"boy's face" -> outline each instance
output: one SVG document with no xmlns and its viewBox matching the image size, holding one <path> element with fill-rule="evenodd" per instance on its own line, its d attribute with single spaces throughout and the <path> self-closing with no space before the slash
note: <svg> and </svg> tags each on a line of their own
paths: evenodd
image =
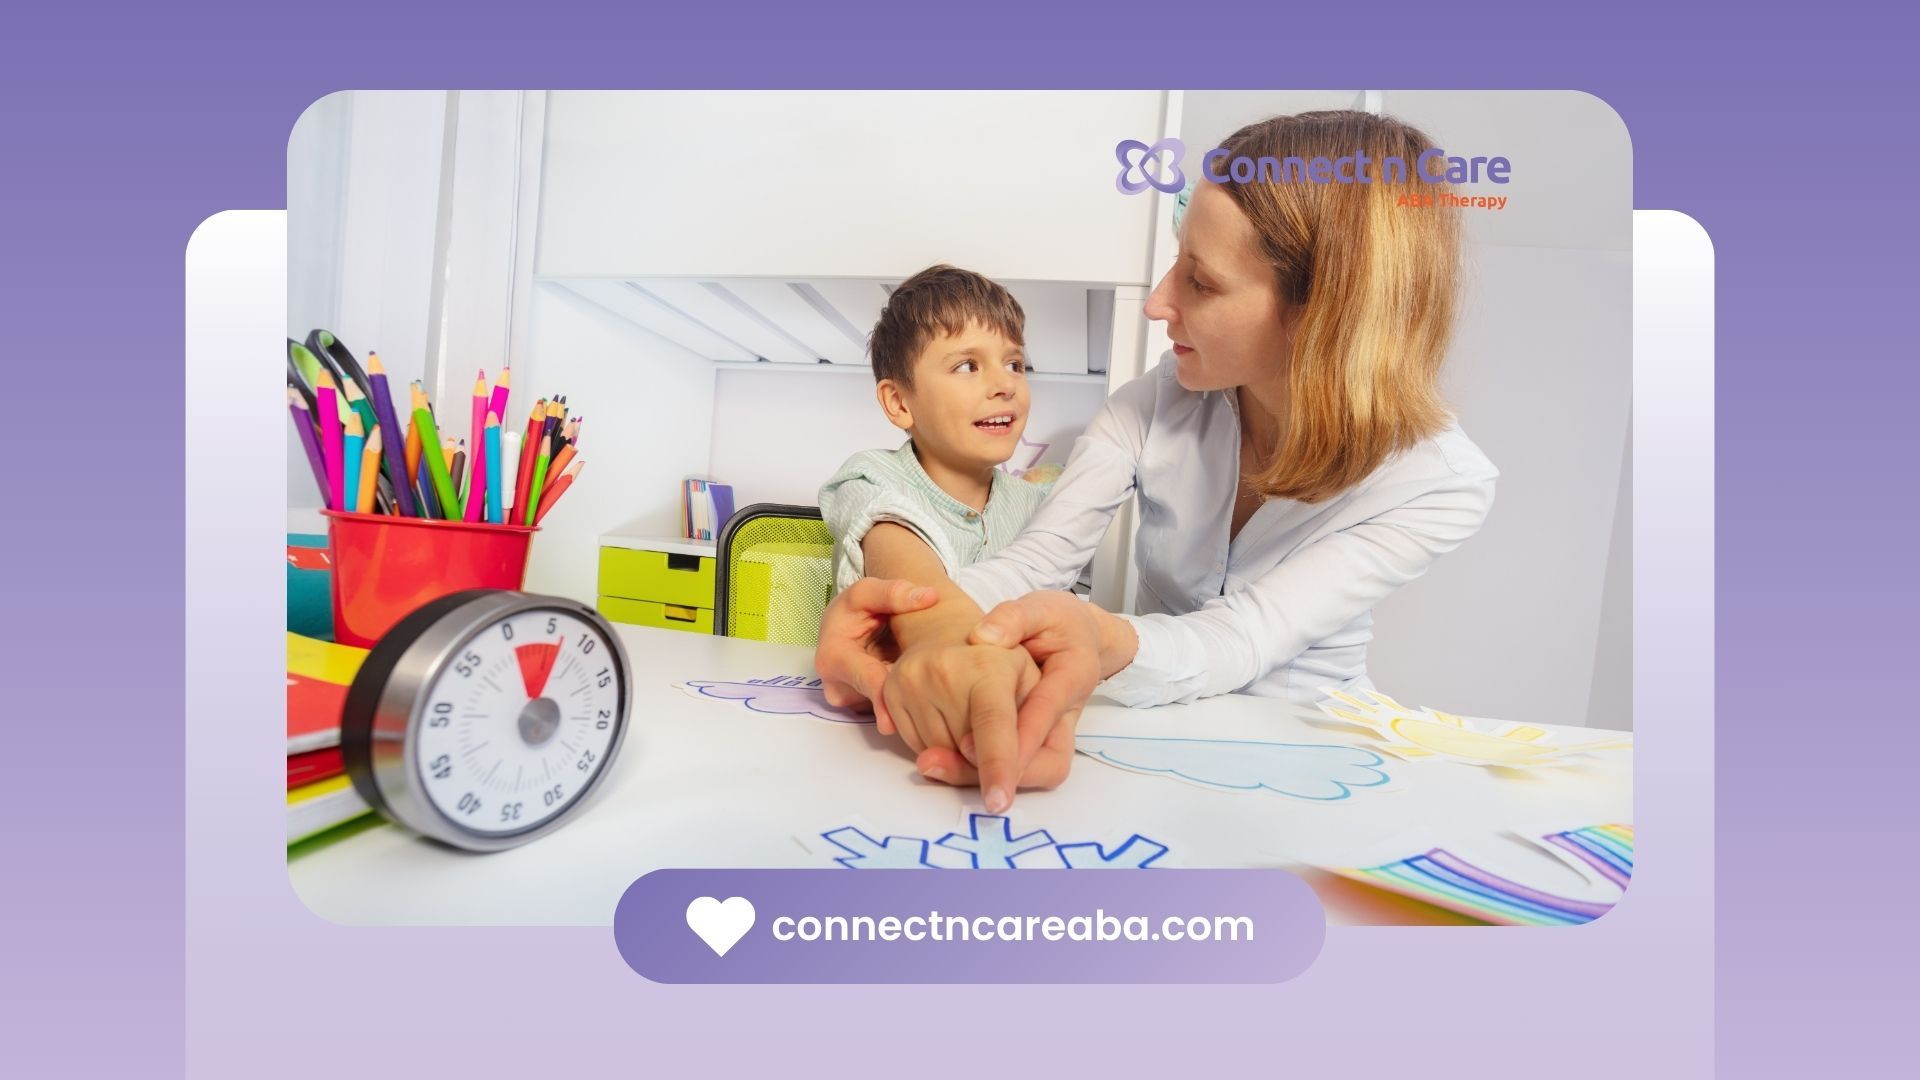
<svg viewBox="0 0 1920 1080">
<path fill-rule="evenodd" d="M 969 470 L 993 468 L 1006 461 L 1017 447 L 1027 419 L 1029 392 L 1023 348 L 999 332 L 970 323 L 960 335 L 938 335 L 923 348 L 914 363 L 912 387 L 902 387 L 892 379 L 880 382 L 877 397 L 893 425 L 911 433 L 917 447 L 950 467 Z"/>
</svg>

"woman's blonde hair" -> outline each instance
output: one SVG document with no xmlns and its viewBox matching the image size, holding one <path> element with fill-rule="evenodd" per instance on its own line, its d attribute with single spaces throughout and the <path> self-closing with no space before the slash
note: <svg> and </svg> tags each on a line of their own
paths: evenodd
<svg viewBox="0 0 1920 1080">
<path fill-rule="evenodd" d="M 1264 495 L 1313 503 L 1332 497 L 1360 482 L 1392 455 L 1440 431 L 1450 420 L 1436 384 L 1455 320 L 1460 269 L 1458 215 L 1436 198 L 1448 185 L 1413 175 L 1432 141 L 1412 126 L 1390 118 L 1357 111 L 1324 111 L 1277 117 L 1243 127 L 1222 143 L 1228 158 L 1333 159 L 1367 153 L 1369 184 L 1274 180 L 1220 184 L 1256 228 L 1291 330 L 1286 413 L 1274 457 L 1247 481 Z M 1424 196 L 1418 203 L 1400 204 L 1407 195 Z M 1381 166 L 1396 157 L 1405 169 Z"/>
</svg>

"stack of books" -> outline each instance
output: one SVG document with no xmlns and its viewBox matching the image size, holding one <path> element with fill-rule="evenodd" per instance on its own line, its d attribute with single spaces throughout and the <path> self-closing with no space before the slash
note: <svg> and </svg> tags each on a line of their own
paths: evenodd
<svg viewBox="0 0 1920 1080">
<path fill-rule="evenodd" d="M 733 490 L 730 485 L 699 479 L 690 478 L 683 481 L 683 534 L 687 539 L 714 541 L 735 509 Z"/>
<path fill-rule="evenodd" d="M 346 774 L 340 745 L 342 714 L 348 689 L 368 651 L 288 632 L 287 705 L 287 841 L 290 845 L 365 816 L 372 810 L 356 792 Z"/>
</svg>

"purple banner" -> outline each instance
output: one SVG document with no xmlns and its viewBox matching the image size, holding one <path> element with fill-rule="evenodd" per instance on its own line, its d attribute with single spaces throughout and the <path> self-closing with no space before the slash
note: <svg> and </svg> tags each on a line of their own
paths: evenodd
<svg viewBox="0 0 1920 1080">
<path fill-rule="evenodd" d="M 1105 874 L 1072 872 L 950 873 L 826 870 L 658 870 L 639 878 L 623 895 L 614 917 L 615 944 L 630 967 L 652 981 L 671 983 L 1279 983 L 1303 973 L 1320 953 L 1326 922 L 1318 897 L 1303 880 L 1283 870 L 1166 870 Z"/>
</svg>

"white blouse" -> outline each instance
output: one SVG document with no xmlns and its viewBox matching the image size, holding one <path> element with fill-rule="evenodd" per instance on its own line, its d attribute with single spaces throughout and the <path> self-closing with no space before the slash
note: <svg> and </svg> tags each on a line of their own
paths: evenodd
<svg viewBox="0 0 1920 1080">
<path fill-rule="evenodd" d="M 1233 391 L 1192 392 L 1177 384 L 1172 356 L 1115 392 L 1075 445 L 1062 476 L 1022 533 L 995 556 L 959 570 L 953 579 L 984 609 L 1036 590 L 1066 590 L 1088 563 L 1120 504 L 1137 492 L 1140 507 L 1136 549 L 1139 615 L 1124 615 L 1140 635 L 1134 662 L 1098 687 L 1100 693 L 1130 707 L 1182 702 L 1230 691 L 1316 701 L 1326 688 L 1364 687 L 1374 605 L 1476 532 L 1490 509 L 1497 470 L 1456 424 L 1392 457 L 1352 489 L 1317 504 L 1270 498 L 1228 542 L 1238 483 L 1240 428 Z"/>
</svg>

